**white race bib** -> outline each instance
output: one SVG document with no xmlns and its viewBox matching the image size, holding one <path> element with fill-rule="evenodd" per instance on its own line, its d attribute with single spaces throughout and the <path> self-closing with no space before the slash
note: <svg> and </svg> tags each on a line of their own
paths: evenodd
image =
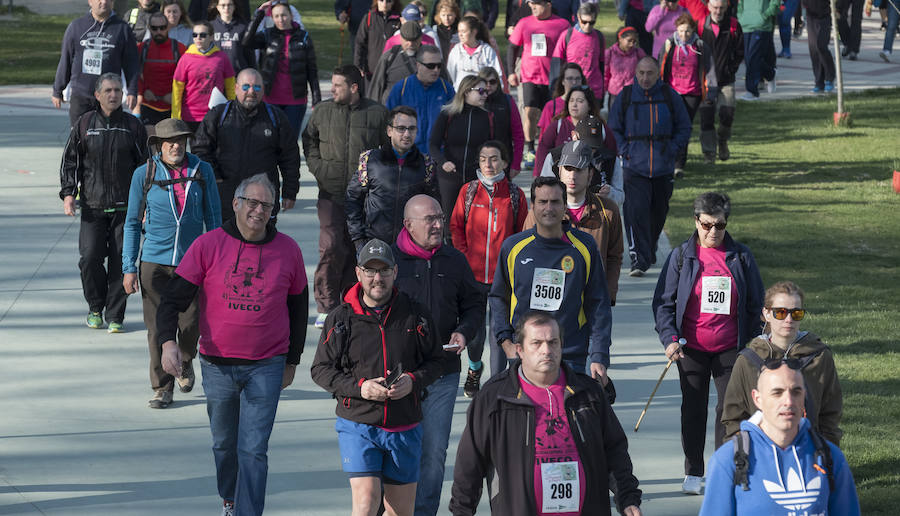
<svg viewBox="0 0 900 516">
<path fill-rule="evenodd" d="M 534 57 L 545 57 L 548 55 L 547 40 L 545 34 L 537 33 L 533 33 L 531 36 L 531 55 Z"/>
<path fill-rule="evenodd" d="M 545 311 L 556 311 L 560 308 L 563 296 L 565 279 L 565 273 L 563 270 L 542 268 L 535 268 L 534 271 L 530 302 L 530 308 Z"/>
<path fill-rule="evenodd" d="M 729 315 L 731 310 L 731 290 L 732 278 L 725 276 L 707 276 L 702 278 L 702 287 L 700 313 L 715 314 Z"/>
<path fill-rule="evenodd" d="M 103 54 L 102 50 L 85 48 L 83 51 L 82 68 L 82 72 L 86 74 L 98 75 L 102 75 Z"/>
<path fill-rule="evenodd" d="M 554 462 L 541 464 L 542 490 L 543 494 L 542 513 L 558 513 L 575 512 L 579 511 L 580 493 L 578 462 Z"/>
</svg>

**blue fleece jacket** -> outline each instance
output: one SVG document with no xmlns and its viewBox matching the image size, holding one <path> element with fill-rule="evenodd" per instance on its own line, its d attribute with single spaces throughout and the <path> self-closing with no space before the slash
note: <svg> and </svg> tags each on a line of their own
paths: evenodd
<svg viewBox="0 0 900 516">
<path fill-rule="evenodd" d="M 154 183 L 148 192 L 146 203 L 146 219 L 139 213 L 147 167 L 146 163 L 135 170 L 131 182 L 124 231 L 122 265 L 123 273 L 136 273 L 142 227 L 145 231 L 143 247 L 140 253 L 140 260 L 164 265 L 177 266 L 192 242 L 205 231 L 221 227 L 221 207 L 215 177 L 210 165 L 191 153 L 185 153 L 188 177 L 199 175 L 203 177 L 204 183 L 190 181 L 186 183 L 185 205 L 181 214 L 177 214 L 173 186 L 167 186 L 165 190 Z M 157 153 L 151 158 L 156 162 L 155 177 L 158 181 L 172 179 Z"/>
<path fill-rule="evenodd" d="M 589 362 L 596 362 L 608 367 L 611 341 L 611 311 L 605 272 L 593 237 L 587 233 L 566 225 L 564 234 L 568 240 L 544 238 L 538 234 L 536 227 L 511 236 L 503 241 L 489 298 L 491 310 L 491 325 L 498 343 L 506 339 L 514 340 L 513 334 L 517 318 L 530 310 L 532 292 L 541 286 L 533 281 L 536 268 L 560 270 L 564 272 L 564 286 L 560 294 L 561 306 L 553 313 L 558 322 L 563 336 L 563 359 L 581 360 L 587 357 Z"/>
<path fill-rule="evenodd" d="M 395 84 L 390 91 L 385 105 L 390 110 L 400 105 L 410 106 L 417 111 L 417 125 L 418 129 L 414 143 L 421 153 L 427 155 L 429 151 L 429 139 L 432 127 L 437 119 L 442 106 L 452 100 L 455 94 L 455 90 L 449 81 L 439 78 L 426 89 L 414 73 L 413 74 Z"/>
<path fill-rule="evenodd" d="M 635 78 L 633 85 L 624 89 L 615 99 L 609 114 L 608 124 L 615 135 L 619 154 L 623 159 L 623 167 L 638 175 L 649 177 L 656 177 L 673 174 L 675 161 L 680 150 L 686 147 L 691 136 L 692 124 L 681 96 L 668 85 L 659 80 L 651 88 L 644 90 Z M 628 113 L 623 113 L 623 97 L 631 89 L 631 104 L 628 108 Z M 671 111 L 666 100 L 664 89 L 668 89 L 671 100 Z"/>
<path fill-rule="evenodd" d="M 784 449 L 776 445 L 756 424 L 762 413 L 758 413 L 749 420 L 741 422 L 741 430 L 748 431 L 750 438 L 749 467 L 748 472 L 749 490 L 744 492 L 742 484 L 735 486 L 733 479 L 735 470 L 733 440 L 726 441 L 715 453 L 709 463 L 705 495 L 699 516 L 746 515 L 801 516 L 859 516 L 860 509 L 853 478 L 845 457 L 837 446 L 825 441 L 830 448 L 833 462 L 834 492 L 830 492 L 828 478 L 815 467 L 825 468 L 821 458 L 815 459 L 815 447 L 810 436 L 808 419 L 802 418 L 798 433 L 791 445 Z"/>
</svg>

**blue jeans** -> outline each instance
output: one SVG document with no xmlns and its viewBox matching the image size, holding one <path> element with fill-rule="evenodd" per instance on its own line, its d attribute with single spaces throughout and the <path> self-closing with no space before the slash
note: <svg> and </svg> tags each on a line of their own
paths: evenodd
<svg viewBox="0 0 900 516">
<path fill-rule="evenodd" d="M 213 451 L 216 465 L 217 485 L 220 497 L 235 502 L 236 515 L 262 515 L 264 507 L 268 465 L 267 460 L 268 441 L 272 430 L 280 393 L 285 365 L 285 356 L 277 356 L 262 360 L 250 365 L 223 365 L 213 364 L 201 356 L 202 383 L 207 400 L 207 409 L 213 441 Z"/>
<path fill-rule="evenodd" d="M 792 32 L 792 22 L 799 0 L 784 0 L 784 10 L 778 15 L 779 31 L 782 51 L 783 50 L 790 52 Z"/>
<path fill-rule="evenodd" d="M 295 105 L 274 105 L 279 108 L 286 114 L 290 124 L 295 133 L 294 135 L 296 139 L 299 135 L 301 130 L 301 126 L 307 109 L 307 104 L 297 104 Z"/>
<path fill-rule="evenodd" d="M 888 4 L 887 6 L 888 20 L 883 47 L 883 50 L 891 53 L 897 29 L 900 22 L 900 13 L 896 10 L 900 8 L 900 0 L 887 0 Z"/>
<path fill-rule="evenodd" d="M 423 431 L 419 480 L 417 485 L 415 505 L 415 516 L 436 515 L 439 509 L 446 458 L 453 413 L 460 382 L 460 372 L 443 376 L 427 387 L 427 396 L 422 403 L 423 418 L 420 425 Z"/>
<path fill-rule="evenodd" d="M 745 84 L 746 90 L 755 96 L 759 96 L 759 83 L 762 78 L 769 81 L 774 79 L 775 71 L 775 59 L 773 32 L 769 31 L 754 31 L 744 34 L 746 75 Z"/>
</svg>

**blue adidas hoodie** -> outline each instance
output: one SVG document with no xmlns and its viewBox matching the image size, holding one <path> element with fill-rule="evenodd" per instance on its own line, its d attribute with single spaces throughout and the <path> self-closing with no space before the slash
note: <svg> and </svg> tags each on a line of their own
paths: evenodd
<svg viewBox="0 0 900 516">
<path fill-rule="evenodd" d="M 806 418 L 802 418 L 797 436 L 787 449 L 780 449 L 760 428 L 761 412 L 757 412 L 754 416 L 740 424 L 740 429 L 749 432 L 750 440 L 749 467 L 748 471 L 749 491 L 744 491 L 741 485 L 734 486 L 734 446 L 731 440 L 725 442 L 715 453 L 709 462 L 705 497 L 699 516 L 744 515 L 825 516 L 859 516 L 860 508 L 853 478 L 845 457 L 838 447 L 826 441 L 831 450 L 835 491 L 830 493 L 827 476 L 815 468 L 816 460 L 823 469 L 822 459 L 815 458 L 815 447 L 809 434 L 810 424 Z"/>
<path fill-rule="evenodd" d="M 123 273 L 136 273 L 142 227 L 145 231 L 145 237 L 140 256 L 141 261 L 173 266 L 177 266 L 192 242 L 205 231 L 210 231 L 221 226 L 221 206 L 215 177 L 210 165 L 191 153 L 184 153 L 187 164 L 187 176 L 202 175 L 205 184 L 195 181 L 187 182 L 184 208 L 181 214 L 177 213 L 173 189 L 170 185 L 165 190 L 158 185 L 153 185 L 147 193 L 146 208 L 146 218 L 142 224 L 143 215 L 140 211 L 147 164 L 142 165 L 135 170 L 131 182 L 124 231 L 122 265 Z M 156 162 L 155 179 L 160 180 L 171 179 L 159 155 L 151 157 Z"/>
</svg>

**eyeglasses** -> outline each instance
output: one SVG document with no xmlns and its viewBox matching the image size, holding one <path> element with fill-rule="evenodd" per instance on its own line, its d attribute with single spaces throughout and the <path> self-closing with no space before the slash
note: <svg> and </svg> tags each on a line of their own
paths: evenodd
<svg viewBox="0 0 900 516">
<path fill-rule="evenodd" d="M 774 307 L 770 309 L 772 313 L 774 318 L 778 320 L 782 320 L 786 319 L 789 314 L 794 321 L 798 321 L 802 320 L 805 316 L 805 310 L 800 308 L 794 308 Z"/>
<path fill-rule="evenodd" d="M 575 77 L 570 76 L 568 77 L 564 77 L 563 80 L 564 82 L 575 83 L 579 83 L 583 81 L 582 77 L 575 76 Z"/>
<path fill-rule="evenodd" d="M 713 228 L 719 231 L 726 229 L 727 221 L 712 223 L 704 222 L 700 221 L 699 217 L 696 217 L 699 224 L 704 231 L 709 231 Z"/>
<path fill-rule="evenodd" d="M 193 38 L 207 38 L 209 35 L 209 33 L 205 32 L 197 33 L 195 32 L 191 34 Z"/>
<path fill-rule="evenodd" d="M 412 220 L 417 220 L 424 221 L 426 225 L 431 226 L 443 222 L 444 218 L 443 214 L 436 215 L 431 215 L 423 217 L 408 217 Z"/>
<path fill-rule="evenodd" d="M 242 91 L 246 92 L 250 90 L 252 87 L 253 91 L 257 92 L 261 91 L 262 87 L 262 85 L 256 84 L 252 85 L 248 84 L 242 84 L 241 87 Z"/>
<path fill-rule="evenodd" d="M 412 133 L 416 131 L 417 130 L 417 126 L 397 126 L 391 125 L 392 128 L 399 133 L 403 134 L 407 132 Z"/>
<path fill-rule="evenodd" d="M 480 94 L 481 95 L 486 95 L 488 94 L 487 89 L 482 87 L 483 88 L 471 88 L 467 91 L 474 91 Z"/>
<path fill-rule="evenodd" d="M 440 68 L 442 64 L 441 62 L 429 63 L 419 62 L 419 64 L 420 64 L 431 70 L 434 70 Z"/>
<path fill-rule="evenodd" d="M 583 24 L 586 24 L 593 25 L 596 23 L 596 19 L 587 19 L 589 20 L 580 19 L 579 22 Z"/>
<path fill-rule="evenodd" d="M 373 278 L 377 275 L 375 274 L 379 274 L 383 277 L 389 277 L 393 275 L 394 271 L 393 267 L 387 267 L 380 269 L 372 269 L 359 266 L 360 270 L 364 273 L 365 277 L 369 278 Z"/>
<path fill-rule="evenodd" d="M 158 25 L 160 26 L 154 25 L 150 25 L 149 27 L 151 31 L 160 31 L 165 30 L 167 29 L 167 25 Z"/>
<path fill-rule="evenodd" d="M 274 203 L 265 202 L 255 199 L 240 196 L 237 198 L 247 203 L 250 210 L 254 210 L 261 205 L 264 211 L 271 211 L 274 207 Z"/>
<path fill-rule="evenodd" d="M 768 359 L 763 363 L 762 367 L 766 369 L 773 370 L 780 368 L 782 364 L 787 365 L 790 369 L 797 370 L 801 369 L 802 364 L 801 359 L 795 358 L 788 358 L 784 357 L 782 358 Z"/>
</svg>

